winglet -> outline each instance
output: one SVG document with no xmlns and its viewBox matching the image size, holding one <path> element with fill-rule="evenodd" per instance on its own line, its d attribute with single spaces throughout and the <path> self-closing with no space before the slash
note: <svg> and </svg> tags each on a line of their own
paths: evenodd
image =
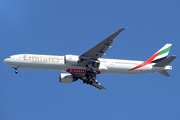
<svg viewBox="0 0 180 120">
<path fill-rule="evenodd" d="M 109 39 L 112 40 L 116 38 L 118 34 L 122 32 L 122 31 L 126 29 L 127 28 L 123 28 L 121 29 L 120 29 L 116 32 L 107 38 L 105 39 Z"/>
<path fill-rule="evenodd" d="M 119 31 L 122 31 L 128 28 L 127 27 L 119 29 Z"/>
</svg>

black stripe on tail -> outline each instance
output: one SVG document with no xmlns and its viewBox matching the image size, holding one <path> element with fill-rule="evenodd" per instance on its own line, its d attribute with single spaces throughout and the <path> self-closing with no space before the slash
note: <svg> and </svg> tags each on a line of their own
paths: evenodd
<svg viewBox="0 0 180 120">
<path fill-rule="evenodd" d="M 152 63 L 157 63 L 167 58 L 168 57 L 164 57 L 159 59 L 158 59 L 151 62 Z"/>
</svg>

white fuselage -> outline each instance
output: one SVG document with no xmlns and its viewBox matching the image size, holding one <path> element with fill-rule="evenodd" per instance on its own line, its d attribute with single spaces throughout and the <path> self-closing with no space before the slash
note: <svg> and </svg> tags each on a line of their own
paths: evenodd
<svg viewBox="0 0 180 120">
<path fill-rule="evenodd" d="M 11 56 L 10 57 L 5 59 L 4 62 L 5 63 L 11 66 L 19 68 L 25 68 L 38 69 L 57 70 L 65 71 L 70 73 L 74 73 L 83 74 L 86 69 L 86 67 L 82 67 L 75 65 L 70 65 L 65 63 L 65 57 L 63 56 L 46 55 L 28 54 L 20 54 Z M 156 72 L 160 72 L 160 71 L 172 69 L 171 66 L 161 67 L 153 67 L 154 64 L 153 63 L 149 64 L 137 69 L 133 70 L 130 70 L 145 61 L 124 60 L 116 59 L 111 59 L 99 58 L 100 64 L 99 70 L 98 70 L 97 74 L 109 73 L 118 74 L 138 74 Z"/>
</svg>

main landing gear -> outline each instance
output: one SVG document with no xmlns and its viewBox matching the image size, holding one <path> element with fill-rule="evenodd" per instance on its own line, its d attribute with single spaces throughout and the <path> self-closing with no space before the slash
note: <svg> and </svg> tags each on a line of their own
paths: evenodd
<svg viewBox="0 0 180 120">
<path fill-rule="evenodd" d="M 100 63 L 97 59 L 96 61 L 94 61 L 90 64 L 86 65 L 86 76 L 85 74 L 86 79 L 82 81 L 84 82 L 82 83 L 86 83 L 91 85 L 95 82 L 96 78 L 96 70 L 98 70 Z"/>
<path fill-rule="evenodd" d="M 13 67 L 15 70 L 15 74 L 19 73 L 18 72 L 17 67 Z"/>
<path fill-rule="evenodd" d="M 82 83 L 86 83 L 91 85 L 95 82 L 96 78 L 96 75 L 92 74 L 86 74 L 86 77 L 85 75 L 86 79 L 82 81 L 84 82 Z"/>
</svg>

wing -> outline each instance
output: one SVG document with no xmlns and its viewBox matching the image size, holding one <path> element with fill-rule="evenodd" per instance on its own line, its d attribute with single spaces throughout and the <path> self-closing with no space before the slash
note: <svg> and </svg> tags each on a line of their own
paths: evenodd
<svg viewBox="0 0 180 120">
<path fill-rule="evenodd" d="M 92 84 L 89 84 L 101 90 L 103 89 L 108 90 L 102 86 L 96 79 Z M 84 81 L 84 80 L 80 78 L 80 79 Z"/>
<path fill-rule="evenodd" d="M 102 89 L 108 90 L 102 86 L 97 80 L 94 80 L 92 84 L 89 84 L 101 90 Z M 83 81 L 85 80 L 86 82 L 86 78 L 85 75 L 81 74 L 72 74 L 74 77 Z"/>
<path fill-rule="evenodd" d="M 123 28 L 121 29 L 120 29 L 116 32 L 101 42 L 89 50 L 83 54 L 79 56 L 79 58 L 86 59 L 97 59 L 102 56 L 111 45 L 113 43 L 113 39 L 116 38 L 117 35 L 125 29 L 127 28 Z"/>
<path fill-rule="evenodd" d="M 108 90 L 102 86 L 96 79 L 94 83 L 93 81 L 92 87 L 93 86 L 101 90 L 102 89 Z"/>
</svg>

